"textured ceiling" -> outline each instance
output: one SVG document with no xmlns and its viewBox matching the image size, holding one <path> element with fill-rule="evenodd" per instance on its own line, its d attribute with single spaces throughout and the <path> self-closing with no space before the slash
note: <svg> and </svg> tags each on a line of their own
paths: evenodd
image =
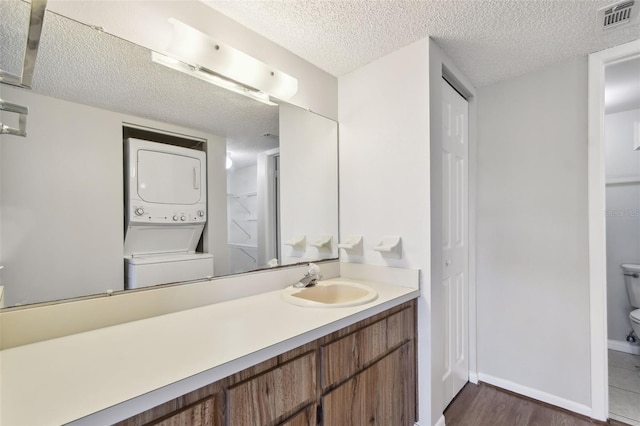
<svg viewBox="0 0 640 426">
<path fill-rule="evenodd" d="M 403 1 L 337 1 L 315 0 L 293 1 L 216 1 L 204 0 L 208 5 L 284 47 L 335 76 L 340 76 L 415 41 L 430 36 L 443 48 L 458 67 L 478 87 L 528 72 L 566 58 L 590 53 L 640 38 L 640 29 L 638 25 L 601 34 L 596 33 L 596 10 L 615 2 L 611 0 L 572 1 L 568 0 L 521 0 L 499 1 L 495 0 Z"/>
<path fill-rule="evenodd" d="M 178 125 L 227 137 L 227 148 L 232 154 L 236 168 L 254 162 L 256 153 L 279 146 L 277 138 L 262 136 L 266 133 L 278 135 L 278 108 L 263 104 L 152 62 L 150 50 L 47 11 L 34 74 L 33 91 L 45 95 L 100 108 Z M 29 5 L 19 0 L 0 0 L 0 69 L 15 73 L 20 71 L 28 19 Z"/>
</svg>

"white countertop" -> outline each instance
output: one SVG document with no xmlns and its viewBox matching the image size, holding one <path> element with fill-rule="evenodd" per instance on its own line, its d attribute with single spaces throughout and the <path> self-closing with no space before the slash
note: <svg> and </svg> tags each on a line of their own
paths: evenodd
<svg viewBox="0 0 640 426">
<path fill-rule="evenodd" d="M 8 349 L 0 351 L 0 425 L 28 425 L 61 424 L 79 419 L 78 424 L 108 424 L 123 419 L 318 338 L 419 296 L 419 289 L 357 280 L 374 288 L 379 294 L 377 299 L 365 305 L 341 308 L 310 308 L 291 305 L 281 298 L 281 291 L 274 291 L 150 318 Z"/>
</svg>

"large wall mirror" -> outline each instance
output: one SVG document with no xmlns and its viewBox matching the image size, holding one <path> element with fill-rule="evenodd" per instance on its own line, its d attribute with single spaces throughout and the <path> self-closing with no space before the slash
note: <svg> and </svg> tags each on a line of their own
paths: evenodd
<svg viewBox="0 0 640 426">
<path fill-rule="evenodd" d="M 149 50 L 47 10 L 31 90 L 0 84 L 0 99 L 29 107 L 27 137 L 0 135 L 0 266 L 0 285 L 4 286 L 4 306 L 8 307 L 125 290 L 128 272 L 125 266 L 124 238 L 127 231 L 127 160 L 125 139 L 131 138 L 202 151 L 206 153 L 206 224 L 194 252 L 210 254 L 214 277 L 317 260 L 337 258 L 338 226 L 337 123 L 287 103 L 266 105 L 154 63 Z M 30 4 L 19 0 L 0 0 L 0 70 L 17 73 L 22 63 Z M 15 118 L 3 111 L 0 121 L 9 125 Z"/>
</svg>

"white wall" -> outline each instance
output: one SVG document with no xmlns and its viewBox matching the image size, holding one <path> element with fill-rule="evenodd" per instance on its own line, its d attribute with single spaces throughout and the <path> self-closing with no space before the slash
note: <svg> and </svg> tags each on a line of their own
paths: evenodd
<svg viewBox="0 0 640 426">
<path fill-rule="evenodd" d="M 279 171 L 280 199 L 280 227 L 282 264 L 291 264 L 312 259 L 325 259 L 338 257 L 338 218 L 335 213 L 338 209 L 338 126 L 336 122 L 294 106 L 280 105 L 279 121 L 280 141 L 280 167 Z M 303 235 L 307 238 L 305 250 L 296 250 L 283 243 L 299 235 Z M 310 245 L 324 236 L 332 236 L 331 249 L 321 250 Z"/>
<path fill-rule="evenodd" d="M 364 252 L 362 256 L 340 255 L 343 261 L 421 269 L 421 296 L 418 301 L 418 391 L 420 424 L 431 425 L 430 332 L 430 192 L 429 115 L 429 40 L 422 40 L 390 54 L 339 78 L 340 166 L 340 224 L 342 237 L 354 234 L 363 236 Z M 402 236 L 402 259 L 386 259 L 371 249 L 386 235 Z"/>
<path fill-rule="evenodd" d="M 581 57 L 550 66 L 535 72 L 478 89 L 477 304 L 478 326 L 478 366 L 481 380 L 492 382 L 566 408 L 586 414 L 590 412 L 590 357 L 587 210 L 587 61 Z"/>
<path fill-rule="evenodd" d="M 153 50 L 161 52 L 165 50 L 170 38 L 172 26 L 166 20 L 171 17 L 190 25 L 216 39 L 248 54 L 257 59 L 297 78 L 299 86 L 298 92 L 289 102 L 334 119 L 337 119 L 337 78 L 304 60 L 273 42 L 263 37 L 198 1 L 108 1 L 104 0 L 84 1 L 50 0 L 47 6 L 48 9 L 84 23 L 103 27 L 105 31 Z"/>
<path fill-rule="evenodd" d="M 216 239 L 223 236 L 222 248 L 226 249 L 226 215 L 224 162 L 225 139 L 199 132 L 43 96 L 21 89 L 3 87 L 3 94 L 16 103 L 29 106 L 27 137 L 6 139 L 0 147 L 2 162 L 0 166 L 2 199 L 0 205 L 3 260 L 6 264 L 3 273 L 7 306 L 73 297 L 123 289 L 123 159 L 122 126 L 124 122 L 191 135 L 208 140 L 208 188 L 211 208 L 205 248 L 218 257 Z M 214 198 L 222 200 L 222 214 L 218 213 L 219 207 L 213 202 Z M 222 169 L 222 180 L 218 175 L 212 168 Z"/>
<path fill-rule="evenodd" d="M 3 94 L 16 103 L 29 106 L 27 138 L 13 138 L 0 146 L 2 161 L 0 168 L 2 176 L 2 245 L 5 267 L 3 273 L 7 306 L 45 301 L 123 289 L 123 208 L 122 123 L 119 114 L 38 95 L 25 90 L 3 87 Z"/>
<path fill-rule="evenodd" d="M 621 263 L 640 263 L 640 151 L 634 151 L 634 122 L 640 122 L 640 109 L 605 115 L 605 162 L 607 181 L 606 189 L 607 289 L 608 339 L 624 342 L 627 334 L 631 329 L 628 315 L 631 310 L 626 290 L 623 273 L 620 267 Z M 620 182 L 630 179 L 635 181 L 626 183 Z"/>
<path fill-rule="evenodd" d="M 229 273 L 227 253 L 227 214 L 226 191 L 226 141 L 225 137 L 209 134 L 201 134 L 200 136 L 207 139 L 206 149 L 207 155 L 207 179 L 208 213 L 207 224 L 203 232 L 203 252 L 214 254 L 214 276 L 221 276 Z M 190 130 L 186 129 L 181 133 L 199 135 Z M 147 126 L 152 128 L 157 127 L 152 122 Z"/>
</svg>

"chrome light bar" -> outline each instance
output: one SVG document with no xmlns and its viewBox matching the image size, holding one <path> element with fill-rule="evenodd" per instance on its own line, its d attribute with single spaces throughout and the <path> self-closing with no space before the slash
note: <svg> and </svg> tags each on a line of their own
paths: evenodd
<svg viewBox="0 0 640 426">
<path fill-rule="evenodd" d="M 271 101 L 269 95 L 263 92 L 250 88 L 238 83 L 220 76 L 205 68 L 195 65 L 190 64 L 156 52 L 152 52 L 152 61 L 170 68 L 184 73 L 199 79 L 253 99 L 271 106 L 277 106 L 277 104 Z"/>
<path fill-rule="evenodd" d="M 153 61 L 241 94 L 271 105 L 270 96 L 279 99 L 285 100 L 295 95 L 298 89 L 298 80 L 291 76 L 268 65 L 232 47 L 214 40 L 207 35 L 171 17 L 168 21 L 173 27 L 171 40 L 165 51 L 161 53 L 154 53 L 152 57 Z"/>
</svg>

